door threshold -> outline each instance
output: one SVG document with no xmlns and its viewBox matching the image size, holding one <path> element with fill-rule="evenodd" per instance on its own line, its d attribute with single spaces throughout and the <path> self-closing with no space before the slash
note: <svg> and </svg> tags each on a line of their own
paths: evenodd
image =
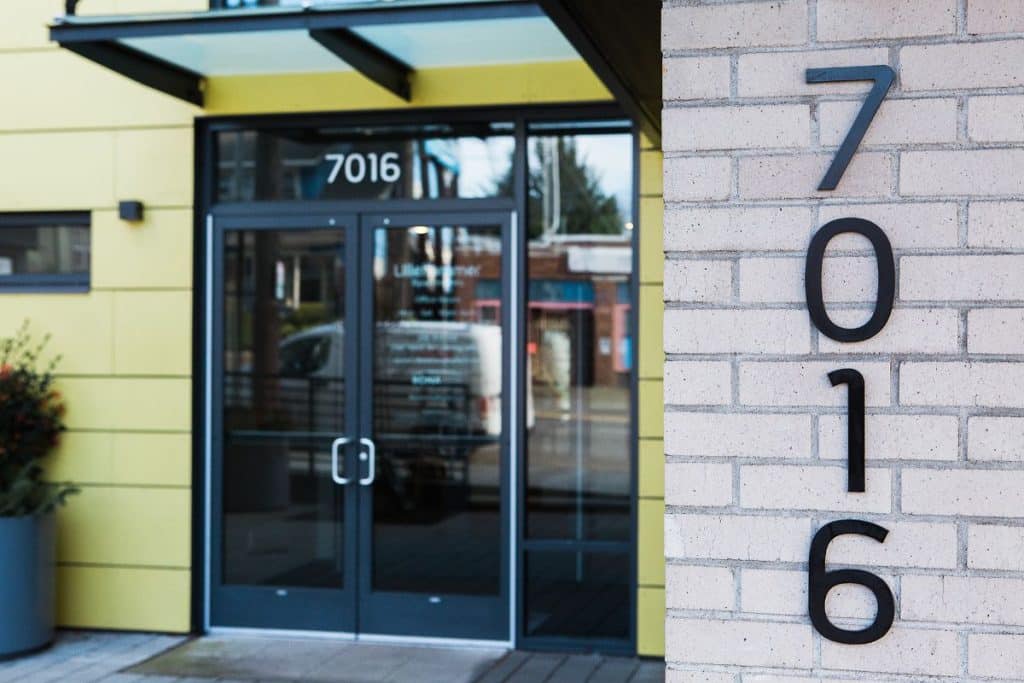
<svg viewBox="0 0 1024 683">
<path fill-rule="evenodd" d="M 355 642 L 358 637 L 353 633 L 328 631 L 277 629 L 246 627 L 232 627 L 210 626 L 204 635 L 210 636 L 239 637 L 256 637 L 294 639 L 306 639 L 333 640 Z"/>
<path fill-rule="evenodd" d="M 245 627 L 221 627 L 215 626 L 209 628 L 205 635 L 229 637 L 256 637 L 269 638 L 331 640 L 372 644 L 389 644 L 454 649 L 487 649 L 508 651 L 515 648 L 510 641 L 449 638 L 422 636 L 400 636 L 381 634 L 359 634 L 343 632 L 281 629 L 272 629 Z"/>
<path fill-rule="evenodd" d="M 449 638 L 416 636 L 399 636 L 379 634 L 357 634 L 356 641 L 370 644 L 404 644 L 412 646 L 418 646 L 444 648 L 459 648 L 512 650 L 515 646 L 509 641 Z"/>
</svg>

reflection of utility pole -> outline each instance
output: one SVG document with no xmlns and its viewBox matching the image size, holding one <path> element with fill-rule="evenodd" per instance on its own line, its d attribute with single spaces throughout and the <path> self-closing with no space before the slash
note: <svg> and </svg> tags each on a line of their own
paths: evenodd
<svg viewBox="0 0 1024 683">
<path fill-rule="evenodd" d="M 251 322 L 253 389 L 255 416 L 258 421 L 263 422 L 272 416 L 277 403 L 276 375 L 279 371 L 280 320 L 278 315 L 276 294 L 277 264 L 281 249 L 278 231 L 254 231 L 253 276 L 253 313 Z M 280 161 L 280 148 L 276 139 L 271 136 L 259 135 L 255 145 L 255 181 L 256 197 L 276 197 L 281 180 L 276 170 Z"/>
<path fill-rule="evenodd" d="M 561 188 L 560 165 L 560 141 L 557 137 L 539 138 L 538 147 L 541 156 L 542 178 L 542 215 L 543 237 L 548 238 L 554 235 L 558 234 L 561 222 Z"/>
</svg>

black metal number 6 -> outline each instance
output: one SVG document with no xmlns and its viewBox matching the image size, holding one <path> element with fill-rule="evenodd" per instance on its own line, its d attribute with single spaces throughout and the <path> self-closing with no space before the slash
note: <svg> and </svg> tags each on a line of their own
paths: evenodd
<svg viewBox="0 0 1024 683">
<path fill-rule="evenodd" d="M 847 644 L 865 644 L 877 641 L 886 635 L 893 623 L 895 615 L 895 600 L 887 584 L 878 576 L 862 570 L 847 569 L 831 571 L 826 571 L 826 555 L 829 544 L 840 535 L 853 534 L 871 537 L 879 542 L 884 542 L 889 531 L 875 524 L 860 520 L 842 520 L 827 524 L 819 530 L 812 541 L 809 558 L 808 587 L 808 611 L 813 626 L 824 637 L 835 642 Z M 827 594 L 832 588 L 842 584 L 862 585 L 872 592 L 878 605 L 875 621 L 865 629 L 854 631 L 839 628 L 829 620 L 825 608 Z"/>
<path fill-rule="evenodd" d="M 805 272 L 805 288 L 807 304 L 811 319 L 817 328 L 829 338 L 842 342 L 860 342 L 871 338 L 884 328 L 892 312 L 895 295 L 895 264 L 891 243 L 881 228 L 871 221 L 858 218 L 841 218 L 829 222 L 815 234 L 808 249 Z M 822 271 L 825 251 L 832 238 L 843 233 L 856 233 L 865 237 L 872 243 L 878 267 L 878 289 L 874 312 L 869 321 L 859 328 L 846 328 L 836 325 L 829 317 L 824 303 L 822 289 Z"/>
</svg>

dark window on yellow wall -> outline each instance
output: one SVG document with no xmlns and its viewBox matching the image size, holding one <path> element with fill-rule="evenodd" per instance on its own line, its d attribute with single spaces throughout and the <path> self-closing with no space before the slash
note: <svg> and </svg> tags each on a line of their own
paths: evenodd
<svg viewBox="0 0 1024 683">
<path fill-rule="evenodd" d="M 0 214 L 0 291 L 78 291 L 88 289 L 90 281 L 90 215 L 86 212 L 62 212 L 58 213 L 16 213 Z"/>
</svg>

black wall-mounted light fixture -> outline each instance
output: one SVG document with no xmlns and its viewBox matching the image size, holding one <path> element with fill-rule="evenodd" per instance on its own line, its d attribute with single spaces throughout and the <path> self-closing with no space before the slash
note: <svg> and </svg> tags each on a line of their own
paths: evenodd
<svg viewBox="0 0 1024 683">
<path fill-rule="evenodd" d="M 121 220 L 131 222 L 142 222 L 144 214 L 144 207 L 141 201 L 123 201 L 119 202 L 119 216 Z"/>
</svg>

